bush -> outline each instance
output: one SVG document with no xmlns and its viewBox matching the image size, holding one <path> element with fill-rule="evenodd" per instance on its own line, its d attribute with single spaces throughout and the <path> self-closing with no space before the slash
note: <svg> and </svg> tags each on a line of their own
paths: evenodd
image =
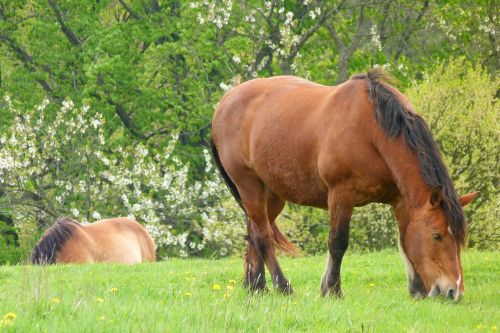
<svg viewBox="0 0 500 333">
<path fill-rule="evenodd" d="M 291 241 L 303 251 L 303 254 L 312 254 L 325 253 L 327 250 L 327 243 L 329 228 L 329 217 L 327 211 L 309 207 L 300 206 L 292 204 L 288 204 L 283 212 L 279 216 L 277 220 L 280 229 L 288 236 Z"/>
<path fill-rule="evenodd" d="M 22 261 L 21 251 L 17 239 L 17 230 L 12 226 L 0 220 L 0 265 L 5 264 L 16 264 Z"/>
<path fill-rule="evenodd" d="M 381 204 L 371 204 L 363 207 L 357 207 L 354 211 L 351 221 L 350 228 L 350 236 L 349 249 L 356 251 L 370 251 L 383 249 L 389 247 L 396 247 L 398 231 L 390 206 Z M 294 205 L 288 205 L 284 212 L 280 216 L 277 222 L 282 230 L 290 239 L 290 240 L 302 250 L 304 254 L 313 254 L 324 253 L 328 251 L 327 242 L 330 228 L 328 211 L 319 209 Z"/>
</svg>

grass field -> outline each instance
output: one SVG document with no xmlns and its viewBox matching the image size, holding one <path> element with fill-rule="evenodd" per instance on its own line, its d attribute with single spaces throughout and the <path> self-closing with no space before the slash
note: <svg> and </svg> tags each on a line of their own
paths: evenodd
<svg viewBox="0 0 500 333">
<path fill-rule="evenodd" d="M 164 262 L 131 266 L 98 264 L 42 267 L 20 266 L 0 266 L 0 331 L 13 332 L 193 332 L 217 331 L 281 332 L 290 331 L 323 332 L 490 332 L 500 330 L 500 252 L 478 252 L 470 250 L 463 255 L 466 289 L 465 297 L 457 303 L 442 299 L 427 299 L 415 301 L 408 296 L 403 263 L 396 252 L 390 251 L 368 254 L 346 254 L 342 273 L 344 300 L 319 297 L 319 284 L 325 261 L 324 257 L 294 258 L 281 258 L 281 264 L 295 291 L 293 296 L 283 296 L 273 291 L 259 295 L 248 295 L 241 286 L 242 262 L 239 257 L 226 260 L 175 259 Z"/>
</svg>

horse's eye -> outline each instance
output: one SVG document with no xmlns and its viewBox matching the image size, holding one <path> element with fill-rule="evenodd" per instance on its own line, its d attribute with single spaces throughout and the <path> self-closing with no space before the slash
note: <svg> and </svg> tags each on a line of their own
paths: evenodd
<svg viewBox="0 0 500 333">
<path fill-rule="evenodd" d="M 438 233 L 433 234 L 432 236 L 434 240 L 441 241 L 442 239 L 442 235 Z"/>
</svg>

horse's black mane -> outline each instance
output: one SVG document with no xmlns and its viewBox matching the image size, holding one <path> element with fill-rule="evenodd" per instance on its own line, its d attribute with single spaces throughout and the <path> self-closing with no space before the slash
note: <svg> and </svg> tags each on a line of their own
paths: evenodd
<svg viewBox="0 0 500 333">
<path fill-rule="evenodd" d="M 367 79 L 369 96 L 375 107 L 377 121 L 388 137 L 393 138 L 403 135 L 408 147 L 418 155 L 421 174 L 425 183 L 432 188 L 438 187 L 442 189 L 444 195 L 444 199 L 441 204 L 454 237 L 459 242 L 463 244 L 465 240 L 467 227 L 465 217 L 458 196 L 436 144 L 428 127 L 420 116 L 406 109 L 397 96 L 391 90 L 387 83 L 391 78 L 380 69 L 373 69 L 366 74 L 355 75 L 350 79 Z"/>
<path fill-rule="evenodd" d="M 31 256 L 31 263 L 44 265 L 47 264 L 55 264 L 59 252 L 65 243 L 73 234 L 74 230 L 79 225 L 75 221 L 69 218 L 60 218 L 55 224 L 48 228 L 33 250 Z"/>
</svg>

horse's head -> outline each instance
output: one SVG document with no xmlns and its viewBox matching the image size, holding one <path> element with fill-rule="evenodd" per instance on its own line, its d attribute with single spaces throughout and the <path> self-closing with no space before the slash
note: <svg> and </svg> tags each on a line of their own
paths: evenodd
<svg viewBox="0 0 500 333">
<path fill-rule="evenodd" d="M 441 203 L 444 199 L 442 190 L 437 188 L 432 190 L 428 203 L 412 217 L 401 240 L 408 270 L 409 292 L 415 297 L 435 296 L 440 295 L 457 300 L 462 294 L 464 289 L 463 272 L 460 259 L 460 243 L 454 236 L 445 216 Z M 477 196 L 477 192 L 460 197 L 460 205 L 465 206 Z"/>
</svg>

